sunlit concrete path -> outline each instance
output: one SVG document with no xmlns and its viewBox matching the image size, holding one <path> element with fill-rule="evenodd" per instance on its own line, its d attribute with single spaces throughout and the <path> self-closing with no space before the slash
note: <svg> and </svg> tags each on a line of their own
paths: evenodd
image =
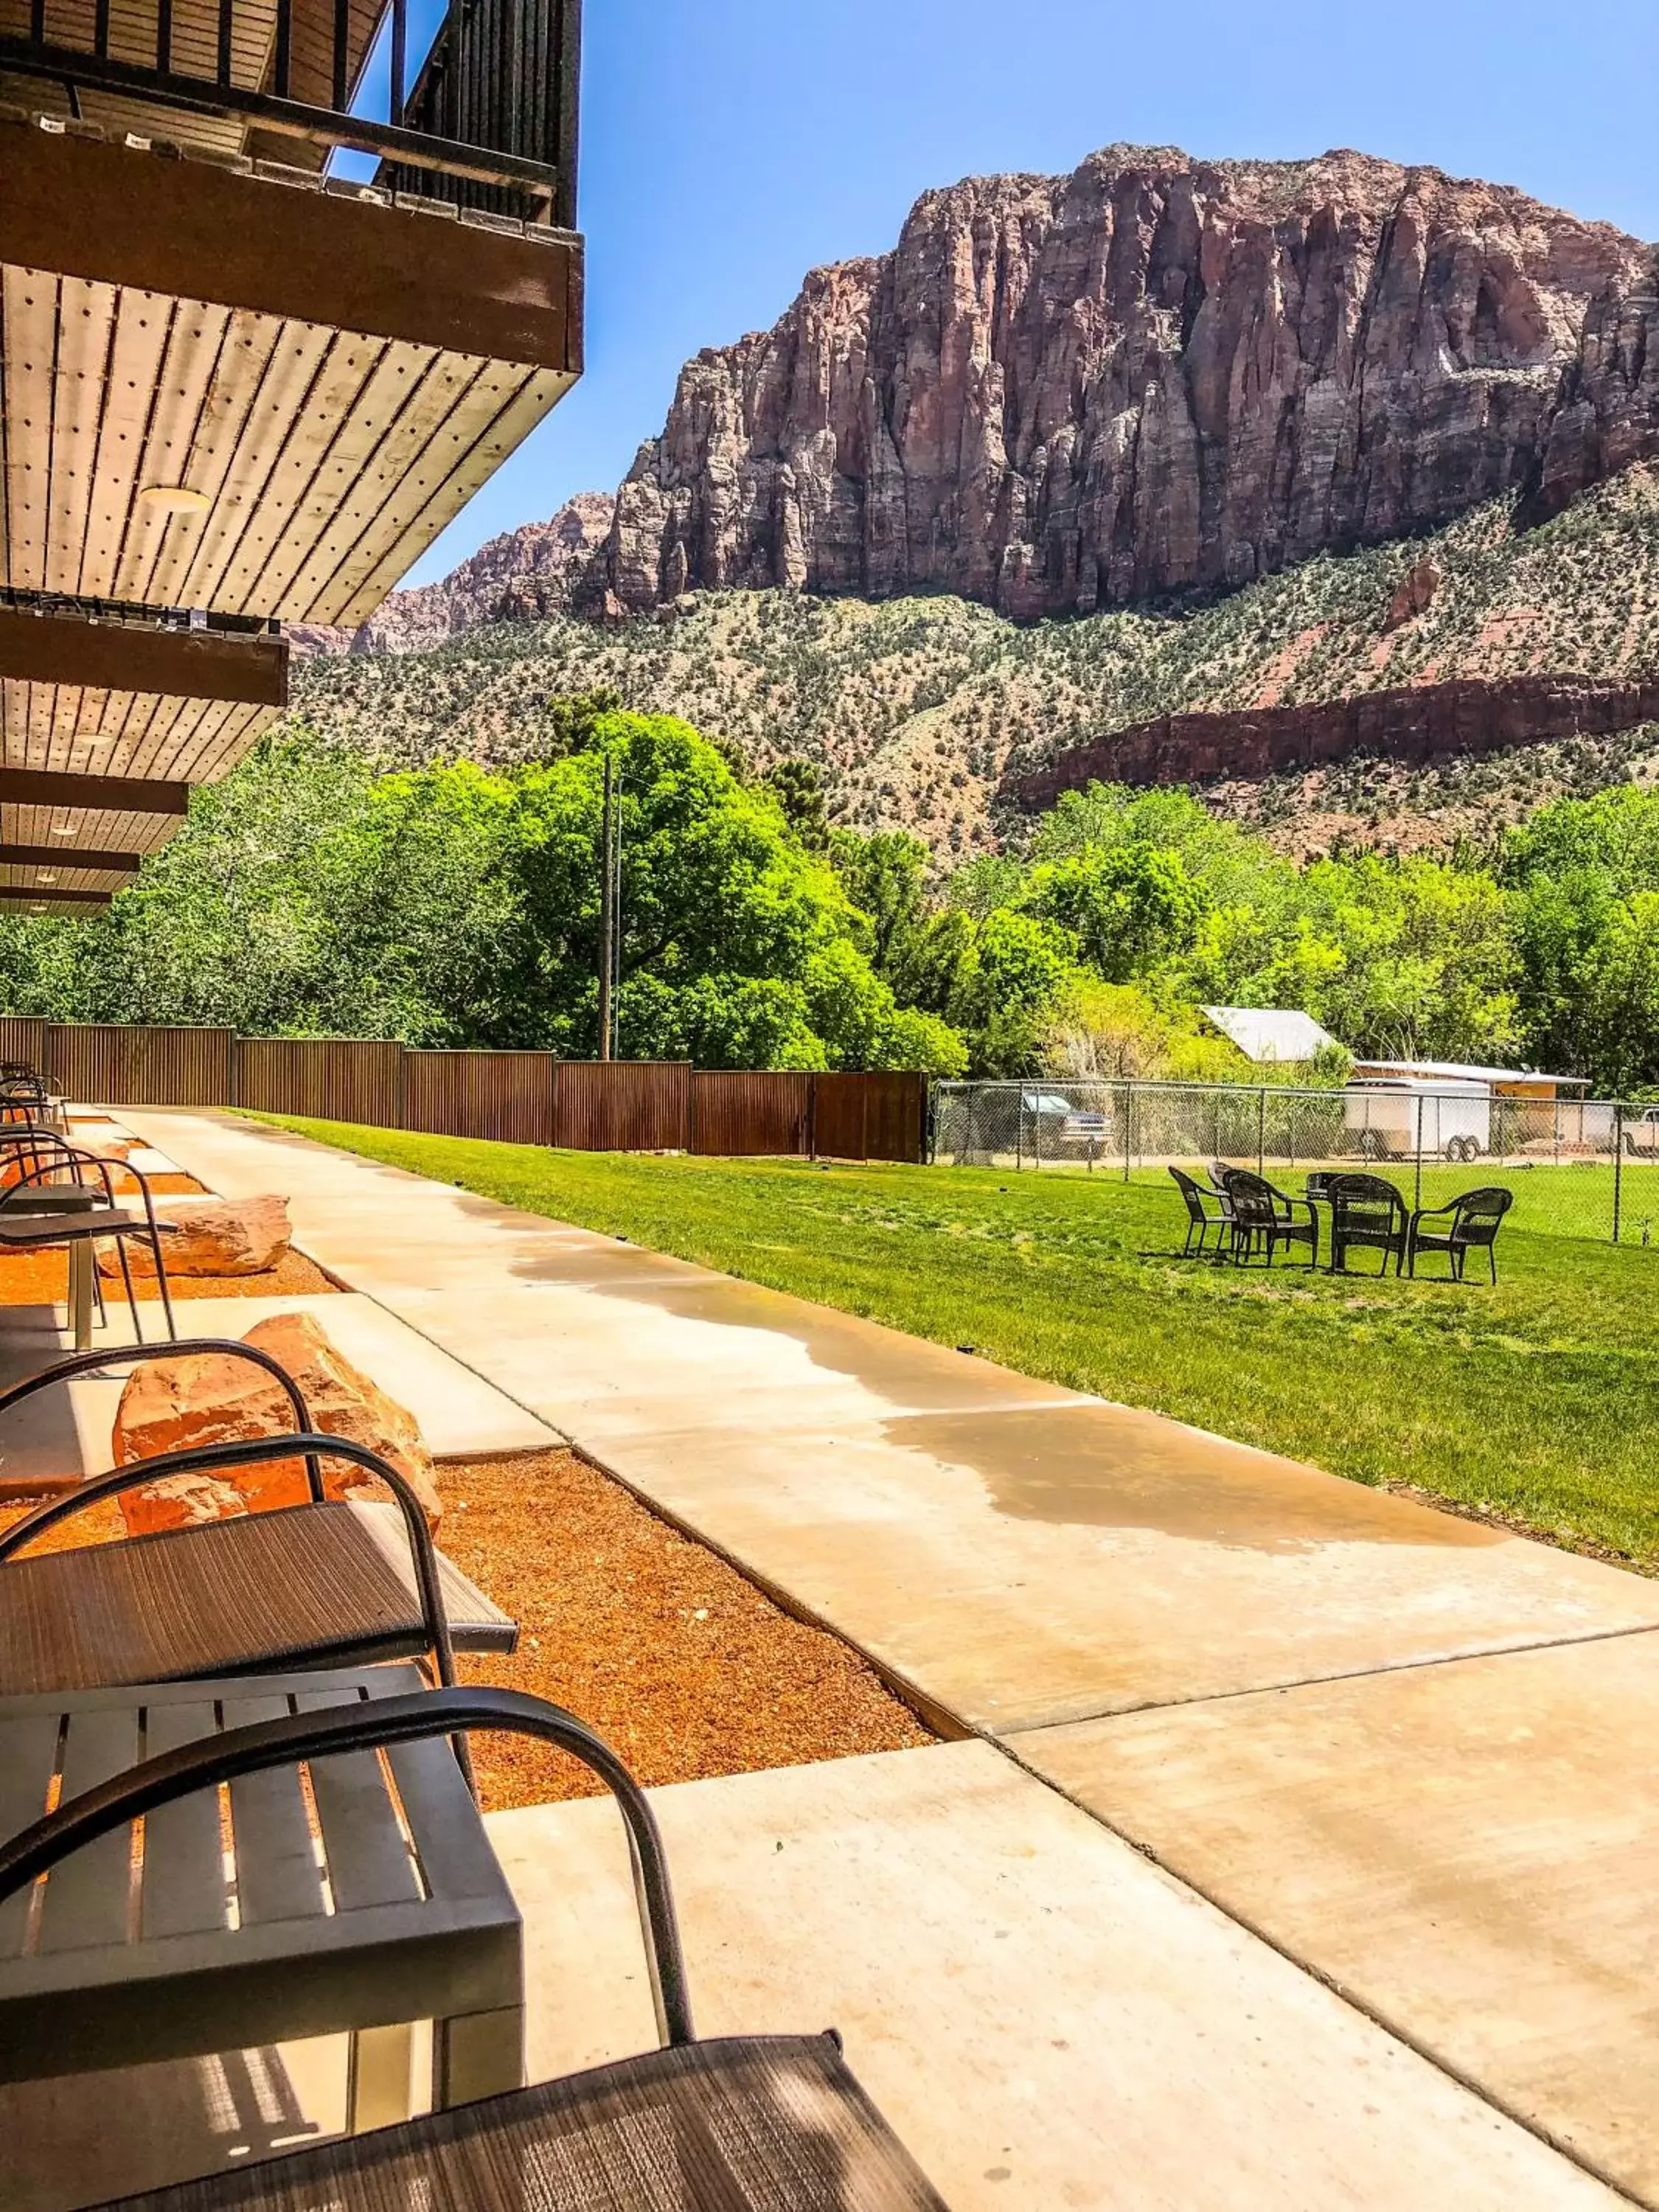
<svg viewBox="0 0 1659 2212">
<path fill-rule="evenodd" d="M 1656 1947 L 1639 1905 L 1654 1887 L 1652 1718 L 1659 1692 L 1659 1584 L 1458 1520 L 1160 1419 L 1016 1376 L 969 1357 L 227 1116 L 128 1112 L 123 1120 L 226 1195 L 284 1191 L 302 1248 L 786 1596 L 842 1632 L 948 1726 L 981 1734 L 1472 2088 L 1643 2202 L 1659 2203 L 1659 2122 L 1653 2102 Z M 1356 2140 L 1355 2203 L 1388 2203 L 1387 2175 Z M 1307 2176 L 1234 2203 L 1329 2203 Z M 1087 2193 L 1042 2202 L 1196 2203 L 1197 2196 Z"/>
</svg>

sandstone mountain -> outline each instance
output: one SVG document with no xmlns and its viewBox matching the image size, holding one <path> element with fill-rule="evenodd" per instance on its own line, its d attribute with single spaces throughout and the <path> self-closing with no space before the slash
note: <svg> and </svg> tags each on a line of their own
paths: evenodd
<svg viewBox="0 0 1659 2212">
<path fill-rule="evenodd" d="M 700 354 L 684 368 L 663 434 L 643 447 L 616 498 L 582 494 L 544 522 L 494 540 L 441 583 L 393 596 L 359 639 L 366 649 L 418 647 L 487 620 L 650 610 L 694 589 L 783 587 L 872 599 L 945 591 L 1026 620 L 1240 586 L 1322 550 L 1387 541 L 1436 526 L 1493 498 L 1513 498 L 1522 523 L 1545 519 L 1634 461 L 1659 458 L 1659 249 L 1501 187 L 1340 151 L 1305 163 L 1198 162 L 1175 150 L 1111 147 L 1065 177 L 974 178 L 917 202 L 892 252 L 816 270 L 773 329 Z"/>
<path fill-rule="evenodd" d="M 315 625 L 290 625 L 289 640 L 301 655 L 424 651 L 467 630 L 493 623 L 530 620 L 567 609 L 609 535 L 615 501 L 610 495 L 588 493 L 574 495 L 547 521 L 529 523 L 489 541 L 436 583 L 392 592 L 367 623 L 355 632 Z"/>
<path fill-rule="evenodd" d="M 946 857 L 1017 834 L 1018 808 L 1085 775 L 1212 777 L 1213 799 L 1308 851 L 1342 835 L 1410 844 L 1480 831 L 1529 799 L 1641 767 L 1656 749 L 1645 718 L 1659 670 L 1659 249 L 1496 186 L 1340 152 L 1305 163 L 1198 162 L 1173 151 L 1110 148 L 1066 178 L 975 179 L 921 199 L 891 253 L 814 272 L 775 327 L 687 363 L 662 435 L 645 446 L 617 495 L 582 495 L 550 520 L 493 540 L 441 583 L 393 596 L 355 641 L 319 635 L 301 643 L 352 653 L 301 671 L 299 703 L 313 720 L 399 757 L 532 754 L 549 693 L 611 683 L 634 705 L 680 712 L 766 761 L 795 752 L 820 761 L 842 819 L 910 823 Z"/>
<path fill-rule="evenodd" d="M 700 355 L 684 370 L 663 435 L 643 448 L 619 494 L 605 580 L 624 607 L 672 602 L 684 589 L 776 586 L 877 599 L 920 591 L 952 592 L 1018 618 L 1092 611 L 1156 597 L 1244 584 L 1327 548 L 1378 542 L 1432 526 L 1492 498 L 1518 494 L 1539 518 L 1634 459 L 1659 456 L 1659 264 L 1654 247 L 1498 187 L 1339 151 L 1307 163 L 1197 162 L 1174 150 L 1112 147 L 1065 178 L 975 178 L 920 200 L 892 253 L 816 271 L 773 330 Z"/>
</svg>

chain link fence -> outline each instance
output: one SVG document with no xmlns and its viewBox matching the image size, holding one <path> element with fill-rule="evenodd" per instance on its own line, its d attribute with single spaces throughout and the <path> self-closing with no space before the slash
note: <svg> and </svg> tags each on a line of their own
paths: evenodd
<svg viewBox="0 0 1659 2212">
<path fill-rule="evenodd" d="M 1169 1165 L 1201 1173 L 1212 1161 L 1253 1169 L 1299 1194 L 1307 1172 L 1361 1169 L 1390 1176 L 1412 1207 L 1443 1205 L 1462 1192 L 1499 1182 L 1514 1192 L 1513 1225 L 1534 1231 L 1640 1246 L 1659 1245 L 1659 1105 L 1498 1094 L 1430 1082 L 1317 1090 L 1041 1078 L 1024 1081 L 943 1082 L 934 1087 L 931 1158 L 939 1164 L 1106 1176 L 1168 1185 Z"/>
</svg>

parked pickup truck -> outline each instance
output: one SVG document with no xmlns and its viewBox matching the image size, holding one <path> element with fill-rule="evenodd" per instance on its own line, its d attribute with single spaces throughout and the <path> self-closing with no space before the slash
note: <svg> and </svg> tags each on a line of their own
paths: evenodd
<svg viewBox="0 0 1659 2212">
<path fill-rule="evenodd" d="M 1623 1130 L 1623 1145 L 1627 1156 L 1659 1158 L 1659 1105 L 1644 1109 L 1638 1119 L 1626 1118 Z"/>
</svg>

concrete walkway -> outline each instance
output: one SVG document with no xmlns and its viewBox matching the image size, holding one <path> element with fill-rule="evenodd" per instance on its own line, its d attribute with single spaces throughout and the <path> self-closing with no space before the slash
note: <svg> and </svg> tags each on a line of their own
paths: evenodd
<svg viewBox="0 0 1659 2212">
<path fill-rule="evenodd" d="M 1647 2203 L 1659 2202 L 1659 2126 L 1645 2083 L 1655 2041 L 1655 1943 L 1636 1910 L 1656 1873 L 1650 1765 L 1659 1584 L 1459 1521 L 1148 1415 L 1016 1376 L 973 1358 L 222 1116 L 128 1113 L 125 1121 L 226 1195 L 284 1191 L 302 1248 L 804 1608 L 830 1622 L 934 1712 L 984 1734 L 1486 2097 Z M 1322 2195 L 1309 2173 L 1217 2202 L 1394 2203 L 1387 2176 L 1355 2137 L 1356 2196 Z M 1026 2195 L 1030 2203 L 1199 2203 L 1194 2194 L 1107 2194 Z M 1435 2128 L 1413 2089 L 1390 2118 Z M 1416 2200 L 1473 2202 L 1455 2187 Z M 1041 1979 L 1029 2026 L 1042 2040 Z"/>
</svg>

